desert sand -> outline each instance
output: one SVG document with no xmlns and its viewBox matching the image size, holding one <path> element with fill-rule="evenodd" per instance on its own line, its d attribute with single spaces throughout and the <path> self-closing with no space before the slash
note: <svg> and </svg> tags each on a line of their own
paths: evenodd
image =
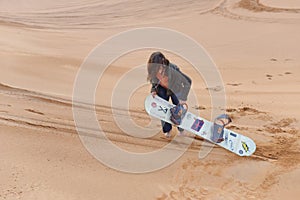
<svg viewBox="0 0 300 200">
<path fill-rule="evenodd" d="M 150 1 L 140 1 L 134 0 L 126 2 L 114 0 L 107 1 L 95 0 L 1 0 L 0 5 L 0 145 L 0 200 L 16 199 L 33 200 L 54 199 L 58 200 L 101 199 L 230 199 L 278 199 L 297 200 L 300 195 L 300 144 L 299 136 L 300 114 L 299 110 L 300 92 L 300 2 L 295 0 L 278 1 L 272 0 L 256 0 Z M 72 101 L 73 89 L 77 74 L 83 61 L 94 48 L 109 37 L 124 31 L 144 27 L 158 27 L 171 29 L 182 33 L 192 38 L 204 47 L 217 66 L 223 80 L 226 97 L 226 112 L 234 119 L 229 128 L 252 138 L 257 143 L 257 150 L 252 157 L 240 157 L 216 146 L 205 158 L 199 159 L 198 152 L 209 143 L 196 138 L 183 156 L 168 166 L 156 171 L 138 174 L 126 173 L 111 168 L 100 162 L 85 148 L 76 130 L 72 110 Z M 147 49 L 133 52 L 121 57 L 110 65 L 99 82 L 96 97 L 96 106 L 97 116 L 108 138 L 116 145 L 129 152 L 149 152 L 157 150 L 170 143 L 159 131 L 150 138 L 135 138 L 118 127 L 113 116 L 111 102 L 112 90 L 122 75 L 135 67 L 146 63 L 149 56 L 154 49 Z M 211 112 L 214 108 L 211 102 L 210 92 L 218 92 L 216 88 L 207 88 L 202 78 L 193 71 L 193 66 L 179 56 L 165 50 L 166 56 L 180 66 L 182 70 L 193 78 L 192 88 L 198 99 L 199 105 L 189 105 L 202 108 L 192 110 L 205 118 L 212 120 Z M 145 111 L 143 102 L 150 89 L 150 84 L 137 88 L 133 93 L 129 103 L 129 117 L 141 126 L 146 126 L 150 119 Z M 176 134 L 176 129 L 172 130 L 172 139 Z M 160 122 L 154 120 L 158 128 Z"/>
</svg>

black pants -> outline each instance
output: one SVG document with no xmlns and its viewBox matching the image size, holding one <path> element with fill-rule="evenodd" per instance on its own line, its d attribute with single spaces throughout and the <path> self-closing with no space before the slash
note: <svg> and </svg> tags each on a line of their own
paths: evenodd
<svg viewBox="0 0 300 200">
<path fill-rule="evenodd" d="M 179 101 L 176 95 L 171 92 L 167 92 L 169 91 L 165 88 L 159 85 L 157 88 L 157 95 L 162 98 L 168 101 L 169 101 L 169 100 L 171 96 L 172 103 L 176 105 L 180 104 L 179 103 Z M 162 128 L 162 129 L 164 133 L 169 132 L 172 130 L 172 125 L 169 123 L 162 121 L 161 120 Z M 178 127 L 179 132 L 180 131 L 183 131 L 184 129 Z"/>
</svg>

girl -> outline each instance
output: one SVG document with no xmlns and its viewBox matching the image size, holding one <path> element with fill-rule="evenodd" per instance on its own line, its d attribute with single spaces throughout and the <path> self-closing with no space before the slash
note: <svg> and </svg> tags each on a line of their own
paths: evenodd
<svg viewBox="0 0 300 200">
<path fill-rule="evenodd" d="M 171 98 L 173 104 L 175 104 L 179 110 L 182 108 L 182 104 L 186 104 L 188 94 L 191 87 L 192 80 L 188 76 L 181 72 L 179 68 L 174 64 L 169 62 L 161 52 L 155 52 L 151 54 L 151 55 L 148 61 L 147 67 L 148 73 L 147 79 L 152 85 L 151 92 L 153 96 L 157 95 L 162 98 L 168 101 Z M 172 125 L 166 122 L 162 121 L 161 120 L 163 132 L 168 139 L 171 135 L 170 132 L 172 128 Z M 178 127 L 179 135 L 183 135 L 184 130 Z"/>
</svg>

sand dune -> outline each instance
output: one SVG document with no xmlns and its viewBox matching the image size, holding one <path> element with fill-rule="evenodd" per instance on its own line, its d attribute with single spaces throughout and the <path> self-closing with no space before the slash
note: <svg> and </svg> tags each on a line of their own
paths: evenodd
<svg viewBox="0 0 300 200">
<path fill-rule="evenodd" d="M 300 8 L 300 3 L 298 1 L 292 0 L 288 0 L 284 2 L 277 1 L 267 0 L 260 0 L 260 3 L 273 7 L 284 8 L 288 8 L 295 9 Z"/>
<path fill-rule="evenodd" d="M 17 1 L 13 0 L 2 0 L 0 4 L 0 137 L 0 199 L 162 199 L 281 199 L 296 200 L 300 194 L 298 188 L 300 177 L 299 107 L 300 93 L 300 59 L 300 4 L 296 1 L 243 0 L 201 1 L 140 1 L 60 0 L 56 1 L 38 0 Z M 73 85 L 79 68 L 86 57 L 95 46 L 109 37 L 122 31 L 147 26 L 155 26 L 174 29 L 187 35 L 203 45 L 217 65 L 224 83 L 226 98 L 226 107 L 224 111 L 234 119 L 229 128 L 254 139 L 257 145 L 257 149 L 254 155 L 248 158 L 238 157 L 216 146 L 203 160 L 198 158 L 199 151 L 212 148 L 210 144 L 197 136 L 182 157 L 169 166 L 154 172 L 137 175 L 114 170 L 100 162 L 86 150 L 76 130 L 72 108 Z M 172 141 L 164 138 L 161 132 L 153 133 L 153 137 L 145 138 L 133 137 L 120 127 L 114 119 L 130 119 L 140 126 L 147 126 L 150 120 L 144 109 L 143 101 L 149 90 L 149 84 L 134 91 L 129 101 L 129 111 L 120 106 L 111 105 L 112 91 L 123 75 L 136 67 L 145 63 L 153 49 L 147 49 L 128 53 L 112 63 L 105 72 L 97 87 L 95 108 L 98 121 L 109 140 L 114 144 L 127 151 L 138 153 L 152 152 L 163 148 Z M 198 99 L 199 105 L 190 105 L 192 111 L 197 112 L 207 119 L 211 119 L 211 112 L 214 108 L 211 102 L 210 92 L 218 92 L 223 86 L 209 88 L 188 62 L 178 56 L 166 51 L 166 55 L 193 78 L 193 89 Z M 87 126 L 78 127 L 86 131 L 88 137 L 105 140 Z M 90 111 L 92 105 L 86 105 L 75 101 L 74 106 Z M 177 152 L 183 141 L 179 141 L 175 147 L 169 148 L 170 152 Z M 160 125 L 159 121 L 154 121 L 154 126 L 159 129 Z M 172 139 L 177 133 L 173 129 Z"/>
<path fill-rule="evenodd" d="M 150 3 L 146 1 L 131 1 L 127 2 L 121 1 L 73 1 L 63 0 L 56 2 L 46 2 L 34 0 L 30 1 L 22 1 L 17 3 L 22 6 L 15 7 L 16 1 L 4 1 L 1 11 L 3 13 L 0 19 L 6 23 L 10 23 L 22 25 L 34 28 L 69 29 L 83 28 L 88 29 L 103 29 L 111 27 L 118 27 L 147 24 L 160 21 L 174 20 L 183 16 L 187 16 L 191 14 L 200 13 L 210 9 L 212 7 L 218 2 L 217 0 L 211 1 L 199 1 L 192 4 L 188 0 L 184 1 L 177 1 L 172 3 L 168 1 L 163 2 L 159 1 L 153 1 Z M 163 11 L 170 8 L 167 13 Z M 30 5 L 34 5 L 32 9 Z M 123 9 L 125 7 L 128 9 Z"/>
</svg>

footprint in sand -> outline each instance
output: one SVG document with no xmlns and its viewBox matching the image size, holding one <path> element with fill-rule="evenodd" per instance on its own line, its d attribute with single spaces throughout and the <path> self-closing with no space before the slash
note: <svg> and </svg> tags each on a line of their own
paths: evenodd
<svg viewBox="0 0 300 200">
<path fill-rule="evenodd" d="M 227 83 L 227 85 L 234 86 L 239 86 L 243 84 L 241 83 Z"/>
<path fill-rule="evenodd" d="M 269 60 L 274 62 L 278 60 L 275 58 L 272 58 Z"/>
<path fill-rule="evenodd" d="M 298 131 L 294 126 L 293 128 L 292 124 L 298 121 L 294 118 L 285 118 L 273 123 L 263 126 L 266 128 L 264 130 L 268 132 L 273 134 L 280 133 L 287 133 L 292 135 L 296 135 L 298 132 Z"/>
<path fill-rule="evenodd" d="M 203 106 L 195 106 L 194 108 L 197 110 L 205 110 L 207 108 Z"/>
<path fill-rule="evenodd" d="M 227 107 L 226 112 L 236 112 L 240 114 L 255 114 L 266 113 L 261 111 L 260 111 L 254 108 L 249 107 L 245 106 L 244 107 L 236 108 L 238 109 L 232 108 L 228 108 Z"/>
<path fill-rule="evenodd" d="M 270 120 L 270 118 L 267 114 L 266 112 L 260 111 L 254 108 L 246 106 L 242 106 L 244 107 L 234 108 L 227 108 L 226 111 L 228 113 L 232 120 L 238 119 L 242 117 L 251 116 L 253 120 L 254 118 L 260 120 Z M 237 129 L 239 128 L 237 127 L 232 127 Z M 243 129 L 245 129 L 244 127 Z"/>
<path fill-rule="evenodd" d="M 273 76 L 269 74 L 267 74 L 266 76 L 269 80 L 273 80 L 272 79 Z"/>
<path fill-rule="evenodd" d="M 266 74 L 266 77 L 270 80 L 272 80 L 273 76 L 274 75 Z M 290 75 L 293 73 L 291 72 L 285 72 L 284 75 Z M 284 76 L 282 74 L 278 74 L 278 76 Z"/>
<path fill-rule="evenodd" d="M 25 111 L 26 111 L 40 115 L 44 115 L 44 113 L 31 109 L 25 109 Z"/>
</svg>

